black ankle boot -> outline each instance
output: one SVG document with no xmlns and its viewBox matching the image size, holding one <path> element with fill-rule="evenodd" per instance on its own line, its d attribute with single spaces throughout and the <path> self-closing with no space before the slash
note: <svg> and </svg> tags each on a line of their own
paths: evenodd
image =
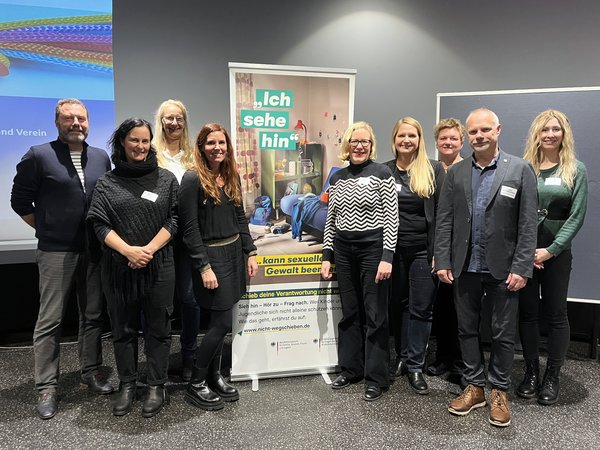
<svg viewBox="0 0 600 450">
<path fill-rule="evenodd" d="M 226 402 L 231 402 L 239 400 L 239 391 L 234 387 L 226 382 L 220 371 L 221 360 L 221 356 L 220 354 L 214 358 L 208 369 L 207 382 L 209 387 Z"/>
<path fill-rule="evenodd" d="M 559 384 L 560 366 L 549 364 L 546 369 L 541 387 L 538 396 L 538 403 L 545 405 L 552 405 L 558 401 L 559 393 Z"/>
<path fill-rule="evenodd" d="M 132 407 L 136 394 L 136 382 L 121 382 L 120 385 L 119 390 L 113 397 L 113 407 L 112 411 L 114 416 L 122 416 L 127 414 L 131 411 Z"/>
<path fill-rule="evenodd" d="M 142 416 L 146 418 L 152 417 L 158 413 L 163 407 L 165 405 L 169 404 L 170 400 L 167 391 L 164 387 L 164 385 L 158 385 L 154 386 L 148 386 L 147 395 L 143 403 L 142 412 Z"/>
<path fill-rule="evenodd" d="M 181 376 L 183 381 L 188 382 L 191 380 L 192 372 L 192 370 L 194 366 L 195 360 L 192 358 L 183 358 L 182 361 L 182 371 Z"/>
<path fill-rule="evenodd" d="M 534 397 L 538 389 L 539 383 L 539 359 L 533 359 L 531 360 L 525 360 L 525 372 L 523 380 L 518 386 L 516 391 L 517 395 L 523 398 L 529 399 Z"/>
<path fill-rule="evenodd" d="M 225 406 L 222 398 L 210 389 L 206 381 L 206 370 L 202 370 L 194 367 L 192 374 L 192 378 L 186 390 L 185 397 L 188 402 L 197 407 L 206 410 L 220 410 Z"/>
</svg>

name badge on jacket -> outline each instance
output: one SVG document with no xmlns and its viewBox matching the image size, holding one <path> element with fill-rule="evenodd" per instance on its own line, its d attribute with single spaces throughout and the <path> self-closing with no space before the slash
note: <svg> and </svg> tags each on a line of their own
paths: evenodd
<svg viewBox="0 0 600 450">
<path fill-rule="evenodd" d="M 158 194 L 148 191 L 144 191 L 141 196 L 141 198 L 154 202 L 156 202 L 157 198 L 158 198 Z"/>
<path fill-rule="evenodd" d="M 517 190 L 518 189 L 503 185 L 501 188 L 500 195 L 508 197 L 512 199 L 516 198 L 517 191 Z"/>
</svg>

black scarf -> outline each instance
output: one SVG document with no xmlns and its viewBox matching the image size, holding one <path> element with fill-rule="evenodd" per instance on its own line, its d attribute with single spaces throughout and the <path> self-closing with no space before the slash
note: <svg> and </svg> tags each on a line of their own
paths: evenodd
<svg viewBox="0 0 600 450">
<path fill-rule="evenodd" d="M 132 163 L 127 161 L 119 160 L 115 162 L 114 174 L 120 177 L 131 178 L 137 178 L 148 174 L 157 169 L 158 165 L 156 153 L 154 150 L 149 151 L 145 160 L 143 161 Z"/>
</svg>

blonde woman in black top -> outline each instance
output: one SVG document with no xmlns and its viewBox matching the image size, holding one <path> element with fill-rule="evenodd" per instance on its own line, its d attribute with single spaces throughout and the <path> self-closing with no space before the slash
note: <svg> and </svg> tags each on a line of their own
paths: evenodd
<svg viewBox="0 0 600 450">
<path fill-rule="evenodd" d="M 423 138 L 423 130 L 419 122 L 411 117 L 404 117 L 395 124 L 392 134 L 392 149 L 395 159 L 386 163 L 392 171 L 395 181 L 399 207 L 399 223 L 393 263 L 392 287 L 390 301 L 394 330 L 396 361 L 391 374 L 395 377 L 406 374 L 411 387 L 417 394 L 428 394 L 428 386 L 423 374 L 428 342 L 432 326 L 433 308 L 438 282 L 432 271 L 433 247 L 437 203 L 444 176 L 444 171 L 440 163 L 428 159 Z"/>
</svg>

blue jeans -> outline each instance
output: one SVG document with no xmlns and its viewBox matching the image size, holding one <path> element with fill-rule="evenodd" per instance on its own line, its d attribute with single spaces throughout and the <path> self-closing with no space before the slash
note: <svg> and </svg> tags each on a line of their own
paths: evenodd
<svg viewBox="0 0 600 450">
<path fill-rule="evenodd" d="M 428 343 L 431 331 L 433 315 L 433 307 L 436 295 L 438 282 L 436 277 L 432 274 L 431 269 L 427 256 L 427 250 L 425 246 L 416 246 L 412 247 L 397 247 L 394 257 L 392 275 L 392 286 L 390 299 L 395 346 L 397 358 L 405 361 L 409 372 L 422 372 L 424 367 Z"/>
</svg>

